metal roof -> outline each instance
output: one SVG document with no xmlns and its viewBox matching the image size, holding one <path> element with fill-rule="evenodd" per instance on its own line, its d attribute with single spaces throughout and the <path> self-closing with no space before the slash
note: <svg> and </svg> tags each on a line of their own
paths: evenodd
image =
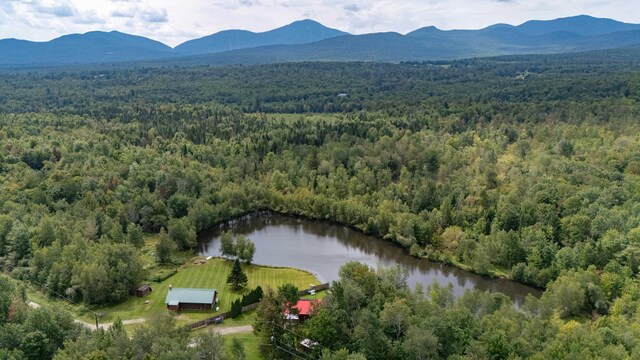
<svg viewBox="0 0 640 360">
<path fill-rule="evenodd" d="M 212 304 L 217 289 L 207 289 L 185 288 L 170 288 L 167 293 L 165 303 L 169 305 L 174 305 L 178 303 L 206 304 Z"/>
<path fill-rule="evenodd" d="M 293 308 L 297 310 L 297 314 L 290 314 L 286 308 L 284 312 L 286 320 L 299 320 L 299 315 L 303 315 L 308 316 L 311 314 L 312 310 L 316 304 L 321 303 L 321 299 L 316 300 L 308 299 L 300 299 Z"/>
<path fill-rule="evenodd" d="M 299 315 L 310 315 L 311 312 L 316 303 L 320 302 L 320 300 L 300 299 L 295 306 L 295 307 L 298 311 Z"/>
</svg>

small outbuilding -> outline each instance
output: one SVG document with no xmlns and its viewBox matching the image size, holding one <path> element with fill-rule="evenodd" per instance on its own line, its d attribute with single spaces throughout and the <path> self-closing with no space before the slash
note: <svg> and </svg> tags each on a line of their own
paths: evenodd
<svg viewBox="0 0 640 360">
<path fill-rule="evenodd" d="M 135 290 L 135 295 L 138 297 L 143 297 L 147 295 L 151 292 L 152 292 L 152 288 L 148 285 L 143 285 L 141 286 Z"/>
<path fill-rule="evenodd" d="M 217 294 L 216 289 L 181 288 L 175 288 L 169 287 L 165 302 L 168 309 L 172 311 L 189 310 L 209 310 L 213 309 L 216 302 L 216 296 Z"/>
</svg>

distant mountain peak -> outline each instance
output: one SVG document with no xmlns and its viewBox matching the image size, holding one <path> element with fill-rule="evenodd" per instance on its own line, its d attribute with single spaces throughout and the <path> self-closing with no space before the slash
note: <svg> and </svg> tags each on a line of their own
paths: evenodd
<svg viewBox="0 0 640 360">
<path fill-rule="evenodd" d="M 319 22 L 311 19 L 305 19 L 301 20 L 298 20 L 278 28 L 269 31 L 261 32 L 260 34 L 268 33 L 280 30 L 291 29 L 311 29 L 316 28 L 320 29 L 335 30 L 327 27 Z"/>
<path fill-rule="evenodd" d="M 498 23 L 496 24 L 495 24 L 488 26 L 485 28 L 483 29 L 487 29 L 504 28 L 514 28 L 514 26 L 510 24 L 504 23 Z"/>
<path fill-rule="evenodd" d="M 51 65 L 77 63 L 91 63 L 110 62 L 133 61 L 151 59 L 166 58 L 172 56 L 172 49 L 163 43 L 140 36 L 132 35 L 116 31 L 107 32 L 101 31 L 92 31 L 81 34 L 71 34 L 62 36 L 46 42 L 17 41 L 13 40 L 0 40 L 0 64 L 9 65 L 26 65 L 47 64 Z"/>
<path fill-rule="evenodd" d="M 298 20 L 291 23 L 288 25 L 301 24 L 312 24 L 324 26 L 319 22 L 309 18 L 305 18 L 307 19 Z"/>
<path fill-rule="evenodd" d="M 432 25 L 430 26 L 428 26 L 421 28 L 421 30 L 426 31 L 434 31 L 432 32 L 444 31 Z"/>
<path fill-rule="evenodd" d="M 175 51 L 180 54 L 191 55 L 223 52 L 228 51 L 256 47 L 272 45 L 293 45 L 310 43 L 348 34 L 339 30 L 329 28 L 318 22 L 310 19 L 302 19 L 269 31 L 257 33 L 241 30 L 227 30 L 197 39 L 186 42 L 176 47 Z"/>
<path fill-rule="evenodd" d="M 420 28 L 411 32 L 407 33 L 407 36 L 418 37 L 433 36 L 437 34 L 445 32 L 445 31 L 440 29 L 435 26 L 431 25 L 432 26 L 428 26 Z"/>
<path fill-rule="evenodd" d="M 599 18 L 584 14 L 575 16 L 558 18 L 551 20 L 531 20 L 515 27 L 519 30 L 530 35 L 540 35 L 560 31 L 567 32 L 571 32 L 578 35 L 589 36 L 603 35 L 620 31 L 640 30 L 640 25 L 621 22 L 607 18 Z"/>
</svg>

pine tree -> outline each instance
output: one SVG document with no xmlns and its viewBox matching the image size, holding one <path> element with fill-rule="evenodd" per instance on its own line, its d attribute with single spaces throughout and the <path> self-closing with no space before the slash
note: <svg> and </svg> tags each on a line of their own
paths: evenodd
<svg viewBox="0 0 640 360">
<path fill-rule="evenodd" d="M 235 259 L 232 270 L 227 279 L 227 283 L 231 285 L 233 290 L 238 290 L 242 288 L 247 285 L 248 281 L 246 274 L 243 271 L 241 267 L 239 259 Z"/>
<path fill-rule="evenodd" d="M 231 308 L 230 315 L 231 318 L 235 318 L 242 314 L 242 308 L 243 307 L 241 302 L 240 299 L 236 299 L 232 304 Z"/>
</svg>

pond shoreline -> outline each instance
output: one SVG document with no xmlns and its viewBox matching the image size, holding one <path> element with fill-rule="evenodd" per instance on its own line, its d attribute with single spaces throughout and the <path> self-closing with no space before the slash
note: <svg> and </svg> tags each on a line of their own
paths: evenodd
<svg viewBox="0 0 640 360">
<path fill-rule="evenodd" d="M 232 230 L 237 233 L 260 232 L 258 241 L 275 242 L 264 250 L 257 249 L 255 263 L 264 264 L 260 257 L 264 251 L 272 251 L 273 245 L 286 247 L 311 246 L 322 256 L 333 256 L 325 253 L 325 247 L 332 248 L 340 247 L 336 256 L 343 256 L 342 251 L 355 252 L 354 259 L 345 259 L 349 261 L 359 261 L 359 257 L 365 257 L 365 262 L 369 261 L 369 265 L 375 268 L 381 262 L 385 268 L 396 263 L 409 269 L 410 275 L 409 282 L 427 284 L 434 281 L 441 283 L 446 281 L 453 284 L 457 296 L 461 295 L 462 289 L 477 288 L 481 290 L 502 292 L 521 302 L 524 298 L 521 293 L 527 292 L 538 298 L 544 290 L 503 277 L 482 275 L 456 265 L 448 261 L 430 259 L 411 256 L 407 249 L 396 243 L 380 237 L 366 234 L 357 228 L 328 219 L 319 219 L 297 214 L 289 214 L 266 209 L 246 213 L 229 220 L 221 222 L 198 234 L 198 255 L 216 255 L 215 240 L 216 234 L 226 230 Z M 265 265 L 293 267 L 308 271 L 323 282 L 335 280 L 332 276 L 327 276 L 326 265 L 319 259 L 314 267 L 314 261 L 282 264 L 282 261 L 300 261 L 296 259 L 291 260 L 283 256 L 279 259 L 273 254 L 266 254 L 270 257 Z M 297 237 L 295 242 L 282 243 L 280 237 Z M 328 240 L 334 237 L 344 237 L 337 245 Z M 289 255 L 295 259 L 301 255 L 290 251 Z M 266 236 L 265 231 L 276 231 L 280 231 Z M 318 238 L 309 243 L 308 236 Z M 319 247 L 314 241 L 326 243 Z M 280 260 L 275 265 L 274 259 Z M 431 280 L 426 283 L 421 280 Z M 502 288 L 509 289 L 503 292 Z M 269 226 L 275 228 L 268 230 Z"/>
<path fill-rule="evenodd" d="M 272 216 L 272 215 L 289 217 L 295 219 L 326 223 L 337 226 L 341 226 L 364 235 L 376 238 L 404 251 L 410 256 L 419 259 L 431 262 L 443 264 L 455 267 L 461 270 L 469 272 L 488 279 L 498 279 L 510 281 L 540 290 L 545 291 L 546 289 L 534 284 L 524 283 L 495 273 L 487 274 L 478 273 L 471 268 L 465 268 L 460 266 L 455 262 L 448 259 L 423 257 L 425 256 L 418 257 L 411 255 L 406 247 L 404 247 L 396 242 L 386 239 L 377 235 L 369 234 L 354 226 L 347 224 L 341 223 L 332 219 L 317 218 L 299 214 L 294 214 L 267 209 L 245 213 L 229 220 L 222 221 L 203 231 L 198 236 L 198 243 L 201 239 L 201 235 L 210 231 L 217 227 L 258 217 L 265 216 Z"/>
<path fill-rule="evenodd" d="M 249 265 L 258 267 L 271 269 L 290 270 L 295 270 L 306 273 L 315 277 L 319 284 L 324 282 L 318 277 L 318 274 L 306 269 L 298 268 L 287 266 L 281 266 L 275 265 L 263 264 L 252 262 L 248 264 L 241 262 L 242 265 Z M 194 259 L 206 259 L 206 257 L 202 255 L 196 255 L 188 260 L 187 263 L 181 265 L 180 268 L 193 263 Z M 211 259 L 223 260 L 229 262 L 233 262 L 236 258 L 229 258 L 221 256 L 212 256 Z"/>
</svg>

